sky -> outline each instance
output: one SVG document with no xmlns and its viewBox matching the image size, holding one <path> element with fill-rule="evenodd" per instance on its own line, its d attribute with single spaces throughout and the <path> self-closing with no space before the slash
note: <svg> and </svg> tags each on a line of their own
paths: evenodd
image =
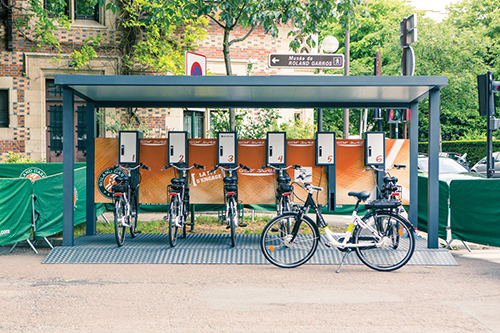
<svg viewBox="0 0 500 333">
<path fill-rule="evenodd" d="M 429 11 L 427 14 L 428 16 L 437 20 L 441 20 L 446 14 L 445 7 L 449 4 L 458 2 L 458 0 L 407 0 L 407 2 L 418 10 L 424 10 Z"/>
</svg>

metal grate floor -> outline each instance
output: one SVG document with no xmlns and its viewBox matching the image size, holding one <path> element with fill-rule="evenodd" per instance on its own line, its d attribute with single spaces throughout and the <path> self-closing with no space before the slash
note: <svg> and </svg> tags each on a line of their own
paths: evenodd
<svg viewBox="0 0 500 333">
<path fill-rule="evenodd" d="M 261 252 L 259 244 L 260 235 L 236 235 L 236 248 L 231 248 L 230 243 L 230 236 L 226 234 L 200 234 L 188 235 L 185 239 L 180 237 L 175 248 L 169 247 L 168 234 L 140 234 L 133 239 L 128 236 L 123 247 L 119 248 L 116 244 L 113 234 L 100 234 L 93 236 L 83 236 L 76 238 L 74 246 L 59 246 L 51 250 L 43 262 L 45 264 L 264 264 L 268 263 Z M 457 266 L 456 261 L 447 249 L 428 249 L 426 239 L 419 238 L 416 243 L 416 249 L 408 265 L 441 266 Z M 340 264 L 343 253 L 335 249 L 326 248 L 321 241 L 315 254 L 307 264 L 330 265 Z M 351 253 L 346 259 L 345 264 L 357 265 L 362 264 L 355 254 Z"/>
</svg>

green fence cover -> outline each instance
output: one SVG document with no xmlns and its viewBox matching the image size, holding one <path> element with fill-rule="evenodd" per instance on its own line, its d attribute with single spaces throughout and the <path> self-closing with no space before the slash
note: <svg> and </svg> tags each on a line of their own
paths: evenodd
<svg viewBox="0 0 500 333">
<path fill-rule="evenodd" d="M 26 240 L 30 238 L 32 213 L 31 187 L 31 183 L 29 179 L 0 179 L 0 207 L 3 207 L 0 211 L 0 245 L 10 244 Z"/>
<path fill-rule="evenodd" d="M 54 175 L 63 172 L 63 163 L 0 163 L 0 178 L 24 178 L 31 173 L 39 174 L 41 178 L 42 177 Z M 75 169 L 85 167 L 86 163 L 78 162 L 80 163 L 75 163 Z"/>
<path fill-rule="evenodd" d="M 474 179 L 472 180 L 452 180 L 450 187 L 451 215 L 451 222 L 452 238 L 485 245 L 500 246 L 500 204 L 500 179 Z"/>
<path fill-rule="evenodd" d="M 428 232 L 428 177 L 418 176 L 418 229 L 424 232 Z M 443 181 L 439 181 L 439 216 L 438 237 L 446 240 L 446 228 L 448 224 L 449 206 L 448 200 L 450 191 L 447 183 Z"/>
<path fill-rule="evenodd" d="M 35 209 L 39 216 L 36 222 L 35 238 L 38 239 L 56 234 L 63 230 L 63 173 L 58 174 L 35 180 L 33 183 L 33 192 L 36 198 L 35 203 Z M 74 226 L 86 221 L 86 168 L 75 169 L 74 182 Z"/>
</svg>

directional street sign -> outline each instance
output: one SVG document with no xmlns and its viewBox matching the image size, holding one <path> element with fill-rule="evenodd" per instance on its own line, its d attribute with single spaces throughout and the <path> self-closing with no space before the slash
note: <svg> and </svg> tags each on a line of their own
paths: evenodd
<svg viewBox="0 0 500 333">
<path fill-rule="evenodd" d="M 274 68 L 282 67 L 293 68 L 344 68 L 344 54 L 326 54 L 322 55 L 316 54 L 270 54 L 269 59 L 269 67 Z"/>
</svg>

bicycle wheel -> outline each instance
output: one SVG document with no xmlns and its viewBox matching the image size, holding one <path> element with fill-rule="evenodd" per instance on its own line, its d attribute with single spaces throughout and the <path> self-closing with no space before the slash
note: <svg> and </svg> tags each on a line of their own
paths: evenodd
<svg viewBox="0 0 500 333">
<path fill-rule="evenodd" d="M 236 228 L 238 224 L 238 215 L 236 202 L 234 197 L 230 197 L 228 200 L 228 211 L 227 215 L 228 223 L 230 224 L 231 240 L 231 246 L 235 248 L 235 234 Z"/>
<path fill-rule="evenodd" d="M 178 233 L 178 226 L 180 222 L 181 217 L 180 214 L 180 207 L 179 200 L 177 196 L 172 196 L 170 205 L 169 218 L 169 242 L 171 247 L 175 247 L 177 239 Z"/>
<path fill-rule="evenodd" d="M 366 265 L 374 270 L 383 271 L 390 271 L 398 269 L 407 263 L 413 255 L 415 244 L 413 228 L 410 223 L 400 216 L 391 214 L 387 212 L 375 212 L 364 216 L 362 220 L 373 229 L 373 231 L 366 227 L 357 226 L 353 232 L 353 242 L 357 245 L 356 252 L 360 260 Z"/>
<path fill-rule="evenodd" d="M 297 217 L 298 213 L 293 212 L 289 212 L 272 219 L 265 227 L 262 233 L 260 243 L 261 249 L 266 259 L 273 264 L 279 267 L 286 268 L 293 268 L 301 265 L 308 261 L 313 255 L 317 248 L 320 236 L 319 231 L 315 223 L 308 216 L 303 216 L 302 220 L 297 221 Z M 300 223 L 297 234 L 293 237 L 292 233 L 297 223 Z M 284 225 L 289 225 L 289 230 L 282 227 Z"/>
<path fill-rule="evenodd" d="M 130 210 L 131 218 L 130 216 L 131 221 L 130 226 L 130 233 L 132 238 L 134 238 L 137 230 L 138 216 L 138 205 L 137 196 L 133 194 L 131 195 L 130 204 Z"/>
<path fill-rule="evenodd" d="M 117 244 L 119 247 L 123 246 L 125 240 L 126 226 L 123 226 L 128 223 L 126 213 L 125 202 L 122 196 L 119 196 L 115 201 L 114 215 L 115 237 Z"/>
</svg>

